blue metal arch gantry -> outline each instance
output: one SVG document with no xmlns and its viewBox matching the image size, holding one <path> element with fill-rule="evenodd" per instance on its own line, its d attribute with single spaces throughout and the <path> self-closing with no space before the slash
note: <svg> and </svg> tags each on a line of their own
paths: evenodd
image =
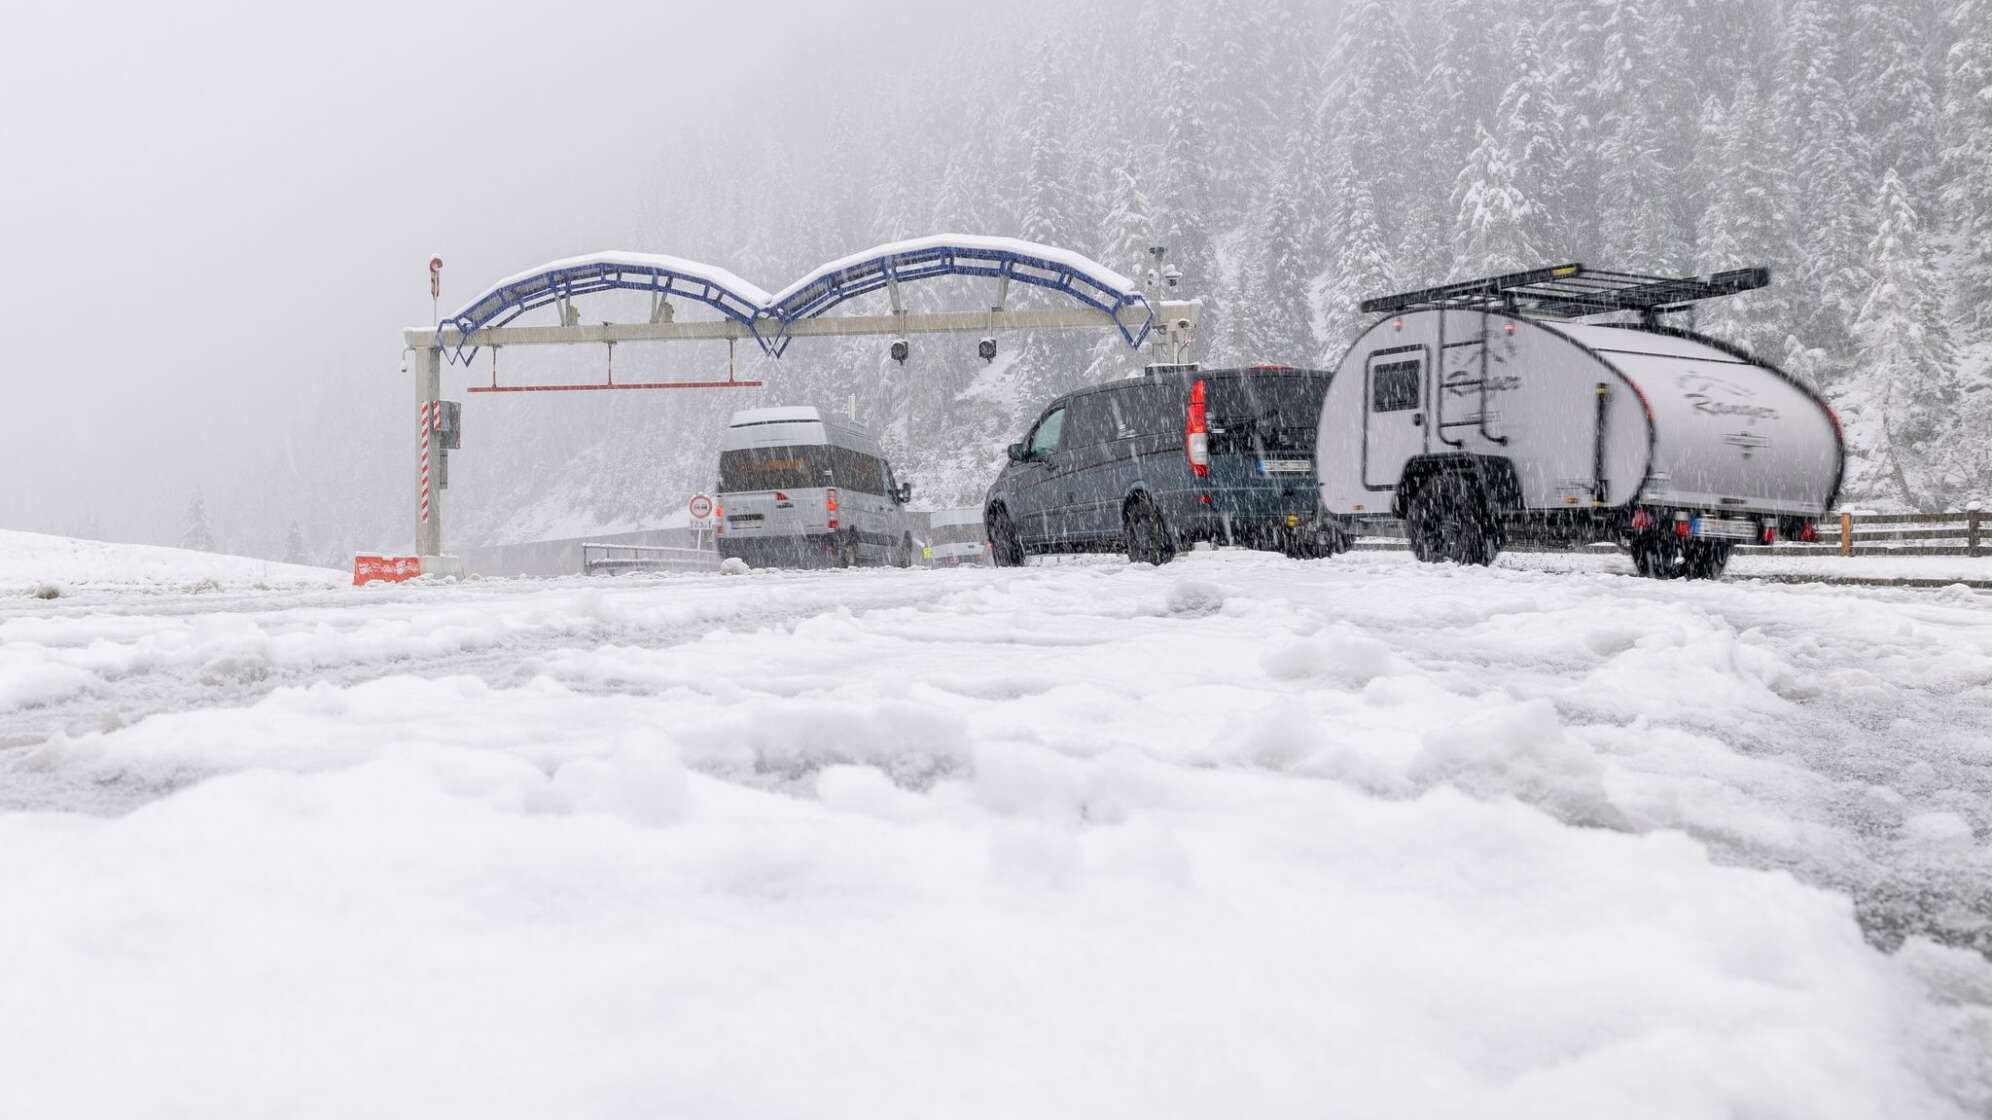
<svg viewBox="0 0 1992 1120">
<path fill-rule="evenodd" d="M 793 339 L 788 332 L 795 323 L 819 316 L 841 303 L 891 286 L 948 276 L 988 277 L 1061 292 L 1109 316 L 1129 346 L 1138 349 L 1154 327 L 1155 311 L 1129 279 L 1079 254 L 1050 245 L 1010 238 L 947 234 L 881 245 L 822 266 L 774 296 L 725 270 L 680 258 L 648 254 L 609 252 L 551 262 L 498 282 L 455 314 L 437 323 L 437 350 L 445 352 L 444 333 L 453 327 L 458 333 L 451 360 L 467 362 L 478 348 L 466 344 L 475 331 L 508 323 L 528 311 L 588 294 L 610 290 L 646 291 L 662 298 L 676 297 L 703 303 L 742 325 L 766 353 L 779 358 Z M 1141 310 L 1138 327 L 1120 317 L 1129 307 Z"/>
<path fill-rule="evenodd" d="M 794 322 L 818 316 L 840 303 L 894 285 L 947 276 L 975 276 L 1006 279 L 1061 292 L 1111 316 L 1128 345 L 1138 349 L 1154 325 L 1154 311 L 1129 279 L 1079 254 L 1048 245 L 1009 238 L 946 234 L 882 245 L 820 267 L 772 298 L 764 313 L 781 324 L 768 348 L 778 357 L 792 340 L 786 332 Z M 1138 307 L 1145 313 L 1140 327 L 1129 327 L 1118 315 L 1127 307 Z"/>
<path fill-rule="evenodd" d="M 647 254 L 607 252 L 554 261 L 500 281 L 437 327 L 437 349 L 444 349 L 443 332 L 452 326 L 459 332 L 453 360 L 468 362 L 478 348 L 464 346 L 472 332 L 487 327 L 502 325 L 535 308 L 606 290 L 648 291 L 663 298 L 676 297 L 704 303 L 746 327 L 765 350 L 771 344 L 762 337 L 756 321 L 770 298 L 766 291 L 722 269 L 679 258 Z"/>
</svg>

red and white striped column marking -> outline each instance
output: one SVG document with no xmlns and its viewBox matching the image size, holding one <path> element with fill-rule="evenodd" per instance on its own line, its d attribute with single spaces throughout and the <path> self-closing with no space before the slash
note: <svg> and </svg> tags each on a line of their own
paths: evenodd
<svg viewBox="0 0 1992 1120">
<path fill-rule="evenodd" d="M 426 524 L 430 519 L 430 454 L 431 412 L 433 402 L 423 401 L 420 405 L 420 522 Z"/>
</svg>

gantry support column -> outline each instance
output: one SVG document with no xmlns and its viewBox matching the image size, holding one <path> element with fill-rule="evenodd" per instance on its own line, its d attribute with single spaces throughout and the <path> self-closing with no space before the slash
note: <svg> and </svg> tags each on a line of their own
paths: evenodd
<svg viewBox="0 0 1992 1120">
<path fill-rule="evenodd" d="M 415 385 L 418 408 L 419 444 L 417 482 L 418 502 L 414 551 L 419 557 L 442 556 L 442 490 L 440 484 L 441 449 L 436 438 L 435 428 L 440 390 L 440 353 L 432 338 L 427 345 L 414 346 Z"/>
</svg>

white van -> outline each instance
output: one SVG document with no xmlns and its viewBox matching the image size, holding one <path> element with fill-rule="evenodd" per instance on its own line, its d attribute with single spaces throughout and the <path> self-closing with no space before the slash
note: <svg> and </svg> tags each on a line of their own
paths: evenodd
<svg viewBox="0 0 1992 1120">
<path fill-rule="evenodd" d="M 988 566 L 993 563 L 986 534 L 983 509 L 980 505 L 934 511 L 929 521 L 930 560 L 934 567 L 974 566 Z"/>
<path fill-rule="evenodd" d="M 859 564 L 911 565 L 915 548 L 904 506 L 912 487 L 897 484 L 877 442 L 855 423 L 803 406 L 744 410 L 733 414 L 721 445 L 717 494 L 717 545 L 722 558 L 740 558 L 756 566 L 847 567 Z"/>
</svg>

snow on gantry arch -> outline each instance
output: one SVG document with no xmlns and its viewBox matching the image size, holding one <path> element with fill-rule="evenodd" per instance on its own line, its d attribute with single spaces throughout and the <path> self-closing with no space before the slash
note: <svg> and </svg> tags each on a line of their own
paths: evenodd
<svg viewBox="0 0 1992 1120">
<path fill-rule="evenodd" d="M 1080 254 L 1053 246 L 1013 238 L 956 234 L 941 234 L 880 245 L 825 264 L 771 297 L 764 311 L 781 324 L 771 351 L 779 356 L 790 340 L 786 331 L 796 321 L 816 317 L 840 303 L 888 286 L 950 275 L 1003 278 L 1068 294 L 1083 303 L 1112 316 L 1126 343 L 1138 348 L 1154 324 L 1154 311 L 1131 279 Z M 1127 307 L 1138 307 L 1146 314 L 1139 328 L 1131 328 L 1118 317 Z"/>
<path fill-rule="evenodd" d="M 452 326 L 460 333 L 453 359 L 467 362 L 477 348 L 464 346 L 473 331 L 507 323 L 528 311 L 574 297 L 609 290 L 643 291 L 701 302 L 746 326 L 765 349 L 769 346 L 754 322 L 772 300 L 765 290 L 724 269 L 683 258 L 657 254 L 606 251 L 548 262 L 496 282 L 455 314 L 440 321 L 437 328 L 437 347 L 443 349 L 443 331 Z"/>
</svg>

